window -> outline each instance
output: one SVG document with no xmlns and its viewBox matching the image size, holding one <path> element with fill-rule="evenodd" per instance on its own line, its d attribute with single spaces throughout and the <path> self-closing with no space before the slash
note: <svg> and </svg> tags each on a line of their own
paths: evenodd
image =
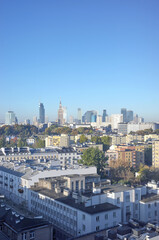
<svg viewBox="0 0 159 240">
<path fill-rule="evenodd" d="M 136 192 L 135 196 L 135 200 L 138 200 L 138 194 Z"/>
<path fill-rule="evenodd" d="M 83 190 L 83 179 L 81 182 L 81 190 Z"/>
<path fill-rule="evenodd" d="M 130 212 L 130 206 L 126 206 L 126 213 Z"/>
<path fill-rule="evenodd" d="M 116 216 L 116 212 L 113 212 L 113 218 L 117 217 Z"/>
<path fill-rule="evenodd" d="M 96 221 L 99 221 L 99 216 L 97 216 L 96 219 Z"/>
<path fill-rule="evenodd" d="M 76 191 L 80 190 L 79 189 L 79 181 L 76 181 Z"/>
<path fill-rule="evenodd" d="M 83 213 L 82 218 L 84 221 L 85 219 L 85 215 Z"/>
<path fill-rule="evenodd" d="M 151 206 L 152 205 L 148 204 L 148 208 L 151 208 Z"/>
<path fill-rule="evenodd" d="M 118 197 L 117 200 L 117 204 L 121 203 L 120 202 L 120 197 Z"/>
<path fill-rule="evenodd" d="M 113 226 L 116 226 L 117 224 L 115 220 L 113 223 Z"/>
<path fill-rule="evenodd" d="M 83 231 L 85 231 L 85 227 L 84 223 L 82 227 Z"/>
<path fill-rule="evenodd" d="M 107 221 L 108 217 L 108 214 L 105 214 L 105 218 Z"/>
<path fill-rule="evenodd" d="M 155 207 L 157 207 L 157 202 L 154 203 Z"/>
<path fill-rule="evenodd" d="M 107 229 L 108 228 L 108 224 L 105 224 L 105 228 Z"/>
<path fill-rule="evenodd" d="M 22 233 L 22 240 L 26 240 L 27 238 L 27 233 L 25 232 L 26 233 Z"/>
<path fill-rule="evenodd" d="M 74 189 L 74 182 L 72 182 L 72 192 Z"/>
<path fill-rule="evenodd" d="M 99 226 L 96 226 L 96 231 L 99 231 Z"/>
<path fill-rule="evenodd" d="M 35 239 L 35 233 L 36 232 L 32 231 L 30 233 L 30 240 L 33 239 Z"/>
<path fill-rule="evenodd" d="M 127 195 L 126 198 L 126 202 L 130 202 L 130 195 Z"/>
</svg>

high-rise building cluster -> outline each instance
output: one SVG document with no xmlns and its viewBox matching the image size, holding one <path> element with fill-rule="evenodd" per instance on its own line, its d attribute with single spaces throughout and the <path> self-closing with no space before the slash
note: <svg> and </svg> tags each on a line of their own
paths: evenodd
<svg viewBox="0 0 159 240">
<path fill-rule="evenodd" d="M 128 110 L 125 108 L 121 108 L 121 113 L 119 114 L 112 114 L 108 116 L 106 108 L 105 110 L 104 108 L 101 116 L 96 110 L 89 110 L 82 114 L 82 109 L 80 108 L 77 109 L 77 116 L 75 119 L 73 116 L 69 116 L 69 120 L 67 114 L 67 108 L 63 106 L 62 105 L 61 101 L 60 100 L 57 116 L 56 123 L 62 126 L 62 125 L 67 124 L 74 124 L 83 126 L 87 126 L 89 125 L 96 128 L 105 127 L 111 126 L 111 129 L 114 131 L 118 130 L 120 134 L 121 133 L 125 134 L 136 129 L 139 130 L 145 127 L 144 123 L 144 119 L 138 116 L 138 114 L 134 114 L 132 110 Z M 33 118 L 33 125 L 42 128 L 44 124 L 48 124 L 48 117 L 45 116 L 45 110 L 44 105 L 43 103 L 39 103 L 39 116 Z M 8 125 L 13 125 L 17 123 L 18 123 L 18 121 L 13 111 L 9 111 L 6 113 L 5 124 Z M 30 120 L 26 119 L 24 122 L 25 126 L 26 125 L 30 124 Z"/>
</svg>

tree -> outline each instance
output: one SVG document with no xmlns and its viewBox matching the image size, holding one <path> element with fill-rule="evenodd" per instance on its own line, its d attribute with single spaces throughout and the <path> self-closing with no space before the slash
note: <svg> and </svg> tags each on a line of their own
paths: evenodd
<svg viewBox="0 0 159 240">
<path fill-rule="evenodd" d="M 17 145 L 17 147 L 25 147 L 26 145 L 26 144 L 25 140 L 19 139 Z"/>
<path fill-rule="evenodd" d="M 106 166 L 106 163 L 107 159 L 104 154 L 102 150 L 101 152 L 98 148 L 89 148 L 83 151 L 82 159 L 78 162 L 88 166 L 96 166 L 97 168 L 97 170 L 98 174 L 102 174 L 105 166 Z"/>
<path fill-rule="evenodd" d="M 45 146 L 45 141 L 39 138 L 38 138 L 35 143 L 34 146 L 36 148 L 44 148 Z"/>
<path fill-rule="evenodd" d="M 101 136 L 101 141 L 103 144 L 103 150 L 106 151 L 108 150 L 110 146 L 112 141 L 111 137 L 107 136 L 103 136 L 102 138 Z"/>
<path fill-rule="evenodd" d="M 101 144 L 101 142 L 102 144 L 101 137 L 97 136 L 92 136 L 91 141 L 92 142 L 96 143 L 97 144 Z"/>
<path fill-rule="evenodd" d="M 0 148 L 5 147 L 6 142 L 4 137 L 0 138 Z"/>
<path fill-rule="evenodd" d="M 81 144 L 87 142 L 88 140 L 88 139 L 83 133 L 80 137 L 79 141 Z"/>
</svg>

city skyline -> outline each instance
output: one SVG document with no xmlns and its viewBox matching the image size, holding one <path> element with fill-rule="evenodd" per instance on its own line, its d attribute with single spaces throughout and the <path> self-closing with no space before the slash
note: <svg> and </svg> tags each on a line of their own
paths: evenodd
<svg viewBox="0 0 159 240">
<path fill-rule="evenodd" d="M 23 1 L 17 0 L 9 3 L 5 1 L 1 2 L 0 15 L 0 37 L 1 41 L 0 48 L 1 53 L 0 58 L 0 63 L 1 69 L 0 73 L 1 85 L 0 106 L 0 122 L 4 121 L 5 113 L 10 110 L 15 112 L 19 120 L 30 119 L 34 116 L 38 116 L 37 103 L 42 101 L 46 107 L 46 114 L 51 121 L 56 119 L 60 96 L 62 96 L 62 104 L 68 108 L 68 115 L 77 116 L 77 108 L 81 108 L 83 113 L 87 110 L 97 110 L 102 114 L 102 109 L 107 109 L 108 114 L 119 113 L 121 108 L 133 109 L 135 113 L 138 113 L 145 118 L 145 121 L 159 121 L 159 115 L 157 103 L 159 100 L 158 88 L 159 84 L 158 78 L 159 74 L 158 61 L 159 63 L 159 47 L 158 43 L 159 39 L 159 17 L 158 12 L 159 6 L 159 2 L 155 0 L 151 1 L 145 0 L 144 2 L 134 1 L 99 1 L 84 1 L 76 2 L 72 0 L 63 3 L 48 1 L 44 3 L 43 1 Z"/>
<path fill-rule="evenodd" d="M 37 115 L 35 115 L 30 118 L 26 118 L 20 119 L 17 116 L 16 119 L 17 123 L 25 123 L 29 121 L 34 124 L 36 125 L 35 122 L 37 123 L 41 123 L 56 122 L 60 124 L 69 123 L 71 118 L 77 122 L 78 120 L 78 123 L 91 122 L 96 122 L 97 120 L 97 116 L 100 116 L 102 120 L 103 123 L 107 120 L 104 118 L 108 117 L 107 121 L 109 121 L 109 117 L 114 115 L 118 115 L 123 114 L 123 118 L 123 122 L 126 122 L 135 121 L 135 117 L 145 120 L 143 116 L 140 115 L 140 113 L 137 113 L 132 110 L 124 108 L 121 108 L 119 112 L 113 113 L 108 113 L 106 108 L 100 111 L 99 111 L 95 109 L 86 109 L 84 112 L 83 109 L 79 108 L 76 109 L 76 115 L 68 115 L 67 112 L 67 107 L 63 106 L 63 105 L 60 98 L 60 101 L 59 106 L 56 113 L 55 114 L 55 118 L 51 119 L 50 120 L 47 114 L 45 114 L 45 106 L 43 103 L 39 103 Z M 7 114 L 11 112 L 15 115 L 16 113 L 13 111 L 7 111 L 4 117 L 5 117 L 4 121 L 0 121 L 0 123 L 6 123 L 8 120 Z M 123 111 L 123 109 L 126 110 L 127 120 L 124 120 L 125 119 Z M 132 112 L 132 116 L 130 120 L 128 114 Z M 149 121 L 152 122 L 159 122 L 157 121 Z M 89 119 L 85 116 L 88 115 L 88 118 Z M 93 114 L 93 116 L 91 115 L 89 114 Z M 87 120 L 91 119 L 90 121 Z M 80 110 L 80 115 L 79 113 Z"/>
</svg>

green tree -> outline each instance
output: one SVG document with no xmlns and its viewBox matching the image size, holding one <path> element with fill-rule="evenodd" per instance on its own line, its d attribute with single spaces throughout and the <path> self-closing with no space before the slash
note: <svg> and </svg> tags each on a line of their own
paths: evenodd
<svg viewBox="0 0 159 240">
<path fill-rule="evenodd" d="M 102 142 L 101 137 L 97 136 L 92 136 L 91 141 L 92 142 L 96 143 L 97 144 L 101 144 Z"/>
<path fill-rule="evenodd" d="M 22 140 L 21 138 L 18 140 L 17 147 L 25 147 L 26 145 L 26 144 L 25 140 Z"/>
<path fill-rule="evenodd" d="M 102 175 L 105 165 L 106 167 L 106 162 L 107 160 L 103 152 L 101 151 L 97 148 L 89 148 L 83 151 L 82 159 L 78 162 L 88 166 L 96 166 L 97 168 L 97 170 L 98 174 Z"/>
<path fill-rule="evenodd" d="M 43 140 L 39 138 L 38 138 L 35 143 L 34 146 L 36 148 L 44 148 L 45 146 L 45 140 Z"/>
<path fill-rule="evenodd" d="M 5 139 L 6 138 L 2 137 L 0 139 L 0 148 L 5 147 L 6 143 Z"/>
<path fill-rule="evenodd" d="M 88 140 L 88 139 L 83 133 L 80 137 L 79 141 L 81 144 L 87 142 Z"/>
<path fill-rule="evenodd" d="M 103 136 L 102 138 L 101 136 L 101 141 L 103 144 L 103 150 L 106 151 L 108 150 L 112 142 L 112 141 L 111 137 L 107 136 Z"/>
</svg>

